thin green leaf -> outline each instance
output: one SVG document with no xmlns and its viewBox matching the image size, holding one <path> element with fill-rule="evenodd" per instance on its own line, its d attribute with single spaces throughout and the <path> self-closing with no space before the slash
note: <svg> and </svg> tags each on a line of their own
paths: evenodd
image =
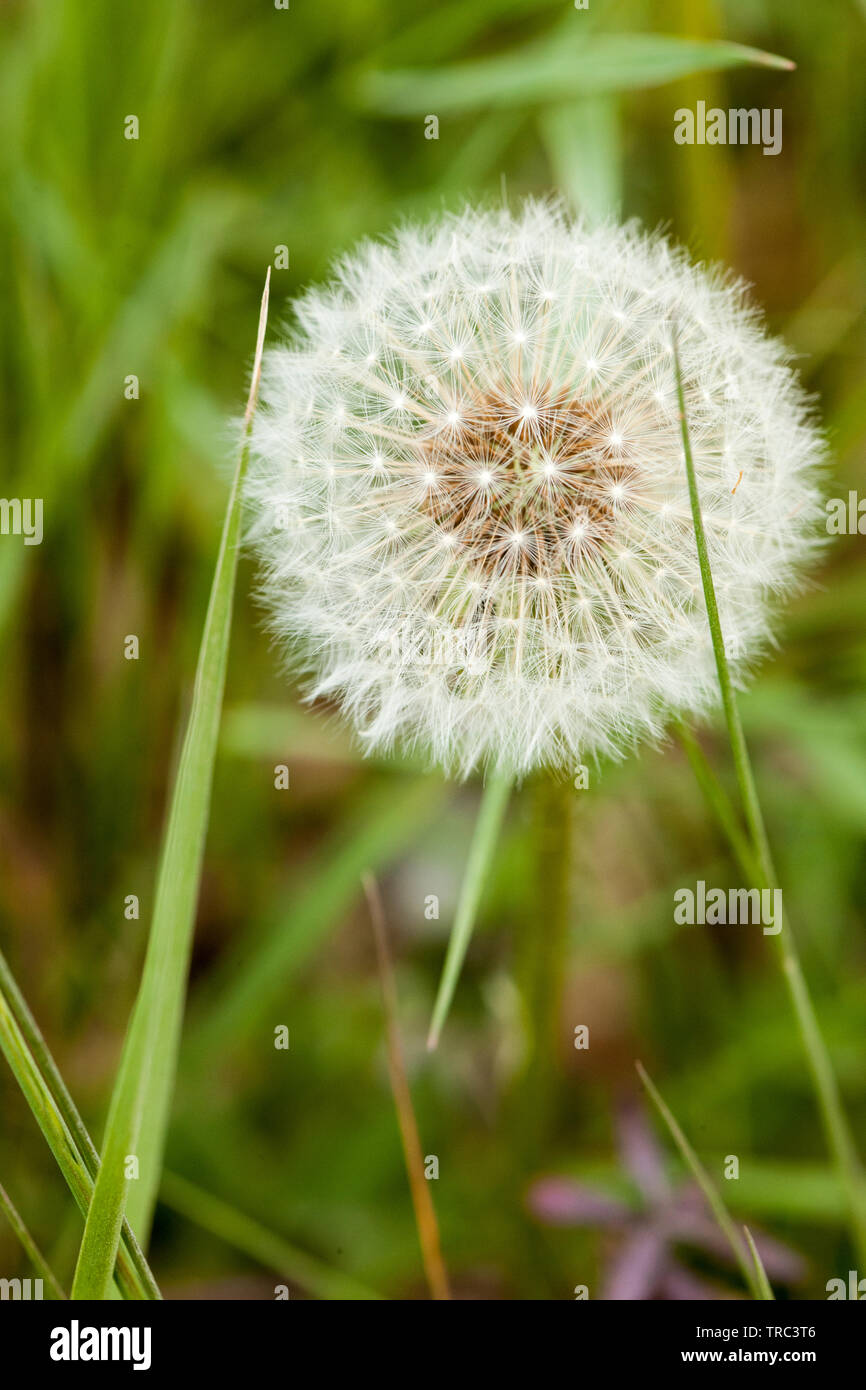
<svg viewBox="0 0 866 1390">
<path fill-rule="evenodd" d="M 442 1028 L 447 1017 L 474 927 L 482 893 L 498 839 L 511 788 L 511 780 L 505 775 L 494 773 L 487 777 L 458 902 L 442 975 L 435 1003 L 427 1043 L 428 1050 L 434 1050 L 438 1045 Z"/>
<path fill-rule="evenodd" d="M 357 94 L 361 104 L 389 116 L 410 116 L 435 111 L 439 116 L 500 106 L 568 101 L 595 95 L 651 87 L 696 73 L 752 65 L 791 70 L 795 65 L 783 57 L 733 43 L 653 34 L 566 34 L 559 27 L 555 33 L 505 55 L 433 69 L 410 69 L 366 72 L 358 82 Z"/>
<path fill-rule="evenodd" d="M 94 1186 L 85 1164 L 36 1064 L 10 1008 L 4 992 L 0 989 L 0 1047 L 51 1151 L 81 1213 L 86 1217 Z M 117 1264 L 117 1283 L 123 1295 L 131 1300 L 149 1296 L 141 1288 L 126 1248 L 122 1243 Z"/>
<path fill-rule="evenodd" d="M 159 867 L 153 918 L 140 989 L 133 1012 L 110 1105 L 100 1168 L 80 1250 L 72 1292 L 73 1299 L 104 1299 L 111 1280 L 127 1197 L 126 1165 L 134 1156 L 138 1161 L 138 1177 L 129 1207 L 130 1225 L 146 1240 L 158 1187 L 177 1057 L 226 672 L 241 518 L 241 492 L 258 389 L 267 313 L 270 274 L 268 270 L 261 308 L 254 369 L 245 419 L 245 435 L 226 515 L 200 650 L 190 716 L 179 763 Z"/>
<path fill-rule="evenodd" d="M 746 1282 L 755 1298 L 760 1299 L 764 1297 L 745 1248 L 734 1223 L 717 1189 L 695 1153 L 681 1128 L 642 1064 L 638 1061 L 636 1067 L 641 1080 L 658 1112 L 666 1125 L 683 1159 L 691 1171 L 703 1193 L 722 1232 L 728 1241 Z"/>
<path fill-rule="evenodd" d="M 87 1198 L 88 1205 L 99 1166 L 99 1155 L 46 1042 L 1 950 L 0 953 L 0 991 L 16 1027 L 19 1044 L 29 1056 L 28 1074 L 38 1078 L 45 1104 L 53 1106 L 68 1131 L 77 1152 L 78 1162 L 90 1179 Z M 124 1274 L 131 1296 L 143 1299 L 161 1299 L 160 1291 L 128 1222 L 124 1218 L 118 1272 Z"/>
<path fill-rule="evenodd" d="M 567 196 L 575 211 L 597 220 L 617 214 L 622 200 L 622 144 L 619 127 L 619 114 L 616 99 L 611 96 L 597 96 L 545 107 L 539 118 L 541 132 L 557 186 Z"/>
<path fill-rule="evenodd" d="M 147 264 L 134 291 L 123 299 L 100 347 L 73 399 L 59 433 L 59 454 L 51 454 L 45 463 L 50 472 L 44 481 L 53 485 L 66 468 L 78 468 L 94 455 L 114 413 L 122 408 L 123 399 L 116 382 L 117 362 L 135 361 L 137 372 L 143 372 L 155 360 L 171 328 L 199 298 L 224 239 L 226 228 L 238 212 L 238 200 L 220 190 L 183 200 L 177 218 Z M 32 485 L 43 485 L 37 477 Z"/>
<path fill-rule="evenodd" d="M 671 337 L 685 467 L 704 597 L 726 723 L 745 821 L 749 832 L 760 888 L 775 889 L 779 886 L 727 658 L 713 580 L 690 439 L 676 331 Z M 848 1195 L 854 1238 L 861 1259 L 866 1263 L 866 1203 L 863 1198 L 862 1174 L 856 1146 L 844 1111 L 836 1077 L 807 986 L 787 917 L 783 912 L 782 930 L 771 937 L 789 994 L 800 1033 L 828 1143 Z"/>
<path fill-rule="evenodd" d="M 678 737 L 700 788 L 740 867 L 750 880 L 759 876 L 750 844 L 741 827 L 731 802 L 693 733 L 682 723 L 677 728 Z"/>
<path fill-rule="evenodd" d="M 378 1301 L 382 1296 L 352 1276 L 335 1269 L 287 1242 L 250 1217 L 177 1175 L 166 1171 L 162 1176 L 160 1199 L 165 1205 L 267 1268 L 291 1280 L 323 1300 L 346 1301 Z"/>
<path fill-rule="evenodd" d="M 469 188 L 483 187 L 497 169 L 503 170 L 509 161 L 510 147 L 520 132 L 527 118 L 525 112 L 497 110 L 479 117 L 473 124 L 473 128 L 461 140 L 456 154 L 447 165 L 432 194 L 433 198 L 452 197 L 465 197 Z"/>
<path fill-rule="evenodd" d="M 32 1237 L 5 1188 L 0 1183 L 0 1206 L 27 1256 L 34 1268 L 37 1275 L 49 1289 L 52 1297 L 57 1300 L 66 1300 L 66 1294 Z"/>
<path fill-rule="evenodd" d="M 849 1210 L 846 1193 L 835 1165 L 811 1163 L 795 1163 L 764 1158 L 751 1160 L 741 1168 L 733 1199 L 738 1210 L 763 1218 L 838 1227 L 844 1225 Z"/>
<path fill-rule="evenodd" d="M 773 1301 L 775 1297 L 758 1250 L 748 1227 L 744 1225 L 743 1229 L 754 1264 L 756 1277 L 762 1298 L 767 1301 Z"/>
<path fill-rule="evenodd" d="M 275 997 L 284 997 L 289 981 L 343 916 L 358 895 L 360 877 L 365 868 L 378 873 L 395 860 L 433 818 L 447 792 L 440 778 L 402 779 L 389 778 L 386 785 L 377 785 L 361 799 L 347 823 L 341 824 L 317 857 L 306 886 L 295 893 L 289 908 L 279 911 L 247 958 L 233 959 L 191 1017 L 184 1055 L 195 1071 L 202 1064 L 208 1065 L 227 1039 L 234 1043 L 251 1033 Z"/>
<path fill-rule="evenodd" d="M 734 1212 L 756 1218 L 832 1228 L 843 1226 L 848 1214 L 846 1195 L 835 1167 L 828 1164 L 806 1163 L 750 1156 L 747 1164 L 741 1165 L 739 1179 L 727 1187 L 729 1207 Z M 620 1199 L 634 1204 L 635 1210 L 639 1209 L 639 1196 L 633 1184 L 615 1162 L 583 1159 L 568 1166 L 564 1174 L 571 1179 L 599 1186 Z M 723 1168 L 727 1154 L 717 1153 L 707 1160 L 710 1168 Z"/>
</svg>

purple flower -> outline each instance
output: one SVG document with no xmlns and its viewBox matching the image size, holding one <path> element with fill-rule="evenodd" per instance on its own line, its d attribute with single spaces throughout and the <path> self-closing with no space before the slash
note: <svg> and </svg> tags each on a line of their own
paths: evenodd
<svg viewBox="0 0 866 1390">
<path fill-rule="evenodd" d="M 702 1300 L 737 1296 L 733 1289 L 700 1278 L 677 1259 L 677 1247 L 684 1246 L 704 1252 L 725 1265 L 735 1263 L 731 1249 L 694 1182 L 672 1184 L 667 1174 L 663 1153 L 640 1106 L 633 1100 L 618 1106 L 616 1128 L 621 1165 L 633 1182 L 640 1200 L 636 1206 L 580 1181 L 553 1176 L 535 1180 L 528 1193 L 528 1208 L 541 1223 L 553 1226 L 597 1228 L 609 1234 L 610 1253 L 606 1263 L 601 1298 L 605 1300 Z M 752 1227 L 752 1234 L 769 1279 L 785 1284 L 799 1283 L 806 1274 L 805 1262 L 798 1253 Z"/>
</svg>

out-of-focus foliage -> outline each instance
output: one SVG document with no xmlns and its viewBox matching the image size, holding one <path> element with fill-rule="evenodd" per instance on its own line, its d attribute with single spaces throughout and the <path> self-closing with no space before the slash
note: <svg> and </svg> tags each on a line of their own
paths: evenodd
<svg viewBox="0 0 866 1390">
<path fill-rule="evenodd" d="M 821 401 L 834 451 L 833 495 L 866 490 L 866 127 L 860 119 L 866 14 L 853 0 L 829 7 L 776 0 L 591 0 L 587 11 L 544 0 L 453 0 L 420 9 L 408 0 L 356 0 L 278 10 L 269 0 L 9 0 L 0 7 L 0 223 L 2 495 L 45 499 L 42 546 L 0 535 L 0 929 L 4 948 L 95 1136 L 99 1135 L 150 919 L 157 848 L 181 715 L 186 711 L 218 536 L 264 270 L 285 246 L 290 267 L 273 271 L 272 314 L 356 238 L 459 200 L 560 191 L 592 212 L 612 207 L 668 228 L 700 258 L 721 258 L 749 280 Z M 168 1296 L 272 1296 L 277 1237 L 393 1297 L 424 1293 L 418 1249 L 385 1067 L 373 943 L 358 884 L 365 868 L 381 875 L 397 964 L 403 1027 L 424 1150 L 440 1159 L 435 1195 L 452 1282 L 461 1296 L 568 1297 L 577 1282 L 598 1289 L 607 1236 L 539 1226 L 525 1204 L 532 1178 L 555 1171 L 630 1194 L 613 1139 L 614 1102 L 635 1089 L 634 1058 L 645 1060 L 705 1164 L 721 1179 L 723 1155 L 740 1156 L 740 1181 L 724 1184 L 728 1207 L 802 1251 L 811 1271 L 792 1294 L 817 1296 L 850 1265 L 840 1196 L 829 1171 L 795 1029 L 758 929 L 675 927 L 671 895 L 696 879 L 733 886 L 737 873 L 675 746 L 605 769 L 573 797 L 572 913 L 568 940 L 553 939 L 544 919 L 543 785 L 518 791 L 441 1052 L 428 1060 L 422 1044 L 478 795 L 409 766 L 362 763 L 329 711 L 306 713 L 276 671 L 250 595 L 254 575 L 243 563 L 183 1054 L 168 1155 L 174 1174 L 156 1224 L 151 1260 Z M 829 549 L 817 584 L 790 608 L 780 649 L 742 703 L 787 901 L 862 1149 L 866 1147 L 864 912 L 866 816 L 866 577 L 860 536 Z M 81 1223 L 6 1069 L 0 1073 L 0 1178 L 63 1279 L 73 1264 Z M 580 83 L 583 33 L 605 35 L 609 53 L 637 51 L 612 35 L 733 41 L 795 60 L 795 73 L 753 64 L 648 82 Z M 675 145 L 674 110 L 702 100 L 709 105 L 783 109 L 784 150 Z M 443 104 L 422 112 L 393 75 L 418 69 Z M 462 76 L 432 78 L 465 63 L 498 77 L 494 103 Z M 528 81 L 525 61 L 556 52 L 557 86 Z M 0 1274 L 24 1271 L 18 1246 L 0 1229 Z M 711 729 L 705 747 L 728 777 L 724 739 Z M 274 766 L 289 765 L 290 790 L 274 789 Z M 570 46 L 577 56 L 573 88 L 561 78 Z M 590 1050 L 573 1048 L 576 1025 L 590 1026 Z M 277 1025 L 289 1026 L 290 1050 L 273 1048 Z M 139 660 L 124 660 L 126 635 L 138 635 Z M 425 116 L 439 114 L 438 140 L 425 139 Z M 439 897 L 439 920 L 424 917 L 428 895 Z M 123 138 L 128 116 L 138 116 L 139 139 Z"/>
</svg>

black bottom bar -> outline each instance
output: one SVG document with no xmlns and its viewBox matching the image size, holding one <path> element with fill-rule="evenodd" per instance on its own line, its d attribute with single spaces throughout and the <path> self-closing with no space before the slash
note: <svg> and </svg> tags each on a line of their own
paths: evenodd
<svg viewBox="0 0 866 1390">
<path fill-rule="evenodd" d="M 301 1353 L 308 1379 L 312 1357 L 318 1369 L 331 1374 L 344 1356 L 348 1369 L 367 1378 L 390 1366 L 387 1377 L 428 1378 L 439 1357 L 447 1376 L 464 1369 L 467 1350 L 471 1361 L 483 1364 L 486 1379 L 500 1357 L 512 1358 L 516 1341 L 539 1373 L 550 1369 L 550 1354 L 567 1354 L 575 1372 L 593 1367 L 596 1375 L 639 1369 L 641 1372 L 665 1372 L 674 1367 L 699 1372 L 706 1367 L 783 1369 L 805 1365 L 825 1377 L 855 1363 L 862 1352 L 865 1315 L 842 1302 L 746 1303 L 747 1302 L 633 1303 L 576 1302 L 568 1309 L 549 1310 L 538 1325 L 538 1304 L 492 1306 L 470 1303 L 426 1312 L 416 1355 L 406 1349 L 407 1318 L 418 1317 L 404 1303 L 398 1311 L 387 1304 L 334 1305 L 293 1300 L 273 1303 L 203 1303 L 181 1301 L 147 1304 L 0 1302 L 0 1337 L 5 1355 L 16 1358 L 21 1371 L 47 1372 L 52 1378 L 128 1374 L 139 1380 L 182 1371 L 228 1376 L 297 1371 Z M 504 1307 L 512 1308 L 500 1331 L 496 1321 Z M 457 1333 L 461 1351 L 448 1334 Z"/>
</svg>

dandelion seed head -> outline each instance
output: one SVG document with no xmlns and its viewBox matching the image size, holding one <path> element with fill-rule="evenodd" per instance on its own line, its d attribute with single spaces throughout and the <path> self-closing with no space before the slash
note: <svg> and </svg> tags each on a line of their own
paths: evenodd
<svg viewBox="0 0 866 1390">
<path fill-rule="evenodd" d="M 734 672 L 741 677 L 768 642 L 774 601 L 794 587 L 817 546 L 823 440 L 781 345 L 767 336 L 739 284 L 690 264 L 684 253 L 633 226 L 573 224 L 557 206 L 529 201 L 520 212 L 473 210 L 400 231 L 390 243 L 366 243 L 340 263 L 331 282 L 299 301 L 295 336 L 266 354 L 246 487 L 251 539 L 261 559 L 262 593 L 275 632 L 309 678 L 309 696 L 338 700 L 368 749 L 411 748 L 459 775 L 489 764 L 521 776 L 539 766 L 565 769 L 660 735 L 671 714 L 704 714 L 717 700 L 717 680 L 702 593 L 681 440 L 670 337 L 676 323 L 686 411 L 723 631 L 736 634 Z"/>
</svg>

